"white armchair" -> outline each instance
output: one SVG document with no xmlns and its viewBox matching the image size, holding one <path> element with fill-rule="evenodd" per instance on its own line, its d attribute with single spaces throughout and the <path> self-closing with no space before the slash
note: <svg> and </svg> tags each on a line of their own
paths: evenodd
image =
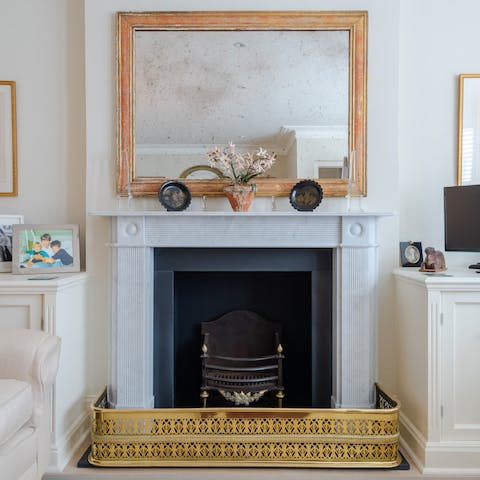
<svg viewBox="0 0 480 480">
<path fill-rule="evenodd" d="M 60 350 L 60 338 L 39 331 L 9 328 L 0 328 L 0 470 L 2 480 L 40 480 L 48 465 L 50 452 L 51 412 L 51 399 L 52 387 L 57 373 Z"/>
</svg>

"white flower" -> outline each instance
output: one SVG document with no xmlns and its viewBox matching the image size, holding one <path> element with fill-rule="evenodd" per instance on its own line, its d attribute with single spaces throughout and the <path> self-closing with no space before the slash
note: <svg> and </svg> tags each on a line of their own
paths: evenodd
<svg viewBox="0 0 480 480">
<path fill-rule="evenodd" d="M 275 154 L 270 154 L 264 149 L 260 147 L 254 154 L 249 152 L 242 154 L 236 153 L 234 144 L 231 142 L 223 151 L 216 147 L 206 153 L 209 160 L 210 166 L 218 169 L 227 177 L 235 181 L 235 183 L 243 184 L 247 183 L 255 177 L 263 173 L 272 167 L 276 159 Z"/>
</svg>

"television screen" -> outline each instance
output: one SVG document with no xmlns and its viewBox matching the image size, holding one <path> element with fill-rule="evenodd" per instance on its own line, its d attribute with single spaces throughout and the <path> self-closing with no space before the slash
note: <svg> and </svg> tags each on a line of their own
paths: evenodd
<svg viewBox="0 0 480 480">
<path fill-rule="evenodd" d="M 466 251 L 475 252 L 480 251 L 480 185 L 471 185 L 467 186 L 444 187 L 444 210 L 445 232 L 445 251 Z"/>
</svg>

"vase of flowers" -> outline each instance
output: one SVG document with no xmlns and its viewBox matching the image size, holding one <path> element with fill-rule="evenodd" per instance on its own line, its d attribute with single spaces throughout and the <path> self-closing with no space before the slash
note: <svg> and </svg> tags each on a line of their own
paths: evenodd
<svg viewBox="0 0 480 480">
<path fill-rule="evenodd" d="M 260 148 L 255 152 L 237 153 L 234 144 L 230 143 L 227 147 L 222 150 L 217 147 L 207 152 L 207 156 L 209 160 L 210 166 L 218 169 L 222 172 L 224 176 L 232 180 L 232 184 L 223 189 L 234 211 L 248 211 L 255 195 L 256 189 L 256 185 L 252 180 L 259 175 L 264 173 L 271 168 L 276 159 L 275 155 L 267 152 L 264 148 Z"/>
</svg>

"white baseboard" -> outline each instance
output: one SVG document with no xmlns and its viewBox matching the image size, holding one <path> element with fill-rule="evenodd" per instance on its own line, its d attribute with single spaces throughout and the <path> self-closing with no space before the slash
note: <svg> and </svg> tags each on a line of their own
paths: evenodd
<svg viewBox="0 0 480 480">
<path fill-rule="evenodd" d="M 96 400 L 97 396 L 87 396 L 85 400 L 86 406 L 84 413 L 75 421 L 72 424 L 68 430 L 56 443 L 56 444 L 52 449 L 50 459 L 50 464 L 48 468 L 48 472 L 57 472 L 62 471 L 69 462 L 73 456 L 78 450 L 81 445 L 86 439 L 90 433 L 91 425 L 91 418 L 90 405 Z"/>
<path fill-rule="evenodd" d="M 425 474 L 431 474 L 476 476 L 480 476 L 480 441 L 476 442 L 466 441 L 449 441 L 447 442 L 428 442 L 426 446 L 426 458 L 425 467 L 422 472 Z"/>
<path fill-rule="evenodd" d="M 90 395 L 85 397 L 85 402 L 88 414 L 89 413 L 92 406 L 97 400 L 99 396 L 99 394 L 95 395 Z"/>
<path fill-rule="evenodd" d="M 411 459 L 422 474 L 443 475 L 480 475 L 480 441 L 476 442 L 468 441 L 454 441 L 428 442 L 423 435 L 409 419 L 400 411 L 400 427 L 401 431 L 400 446 L 403 450 Z"/>
<path fill-rule="evenodd" d="M 425 455 L 426 440 L 424 436 L 402 411 L 399 415 L 400 430 L 401 434 L 399 443 L 401 448 L 410 458 L 417 468 L 421 471 L 424 469 Z"/>
</svg>

